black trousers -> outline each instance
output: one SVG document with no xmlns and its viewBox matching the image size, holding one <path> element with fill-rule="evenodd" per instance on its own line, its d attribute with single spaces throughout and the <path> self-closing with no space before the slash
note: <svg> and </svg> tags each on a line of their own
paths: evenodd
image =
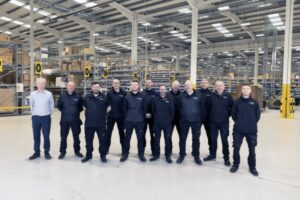
<svg viewBox="0 0 300 200">
<path fill-rule="evenodd" d="M 210 155 L 216 157 L 218 140 L 219 131 L 221 136 L 222 146 L 223 158 L 227 160 L 228 158 L 229 160 L 229 147 L 228 143 L 229 129 L 229 124 L 210 124 L 210 130 L 211 144 L 211 148 Z"/>
<path fill-rule="evenodd" d="M 80 141 L 79 136 L 81 132 L 81 121 L 79 120 L 71 122 L 63 121 L 60 122 L 60 131 L 61 137 L 60 148 L 60 152 L 62 153 L 66 153 L 67 145 L 67 139 L 70 129 L 72 130 L 73 140 L 74 141 L 73 146 L 75 152 L 80 152 Z"/>
<path fill-rule="evenodd" d="M 123 149 L 125 137 L 124 128 L 124 118 L 114 118 L 109 116 L 107 120 L 107 151 L 108 153 L 111 144 L 111 140 L 112 134 L 114 127 L 115 123 L 117 124 L 119 135 L 121 147 Z"/>
<path fill-rule="evenodd" d="M 235 166 L 239 166 L 240 162 L 240 154 L 239 154 L 243 139 L 245 137 L 247 142 L 249 151 L 248 162 L 249 168 L 252 169 L 256 168 L 256 157 L 255 148 L 257 145 L 257 134 L 255 133 L 245 134 L 239 133 L 235 133 L 234 131 L 233 136 L 233 145 L 234 149 L 233 156 L 233 165 Z"/>
<path fill-rule="evenodd" d="M 44 149 L 45 153 L 48 153 L 50 150 L 50 136 L 49 138 L 50 133 L 51 123 L 51 119 L 50 115 L 46 115 L 48 116 L 32 116 L 32 123 L 34 142 L 34 149 L 35 153 L 40 153 L 40 144 L 41 130 L 43 135 L 44 141 Z"/>
<path fill-rule="evenodd" d="M 154 143 L 155 141 L 154 155 L 152 156 L 156 156 L 159 157 L 160 155 L 160 144 L 161 132 L 162 130 L 164 134 L 165 148 L 165 155 L 166 157 L 170 157 L 171 156 L 172 148 L 172 125 L 170 124 L 163 125 L 156 123 L 154 123 Z"/>
<path fill-rule="evenodd" d="M 209 149 L 210 155 L 212 151 L 211 144 L 211 139 L 210 126 L 208 122 L 203 122 L 205 123 L 202 123 L 204 127 L 206 134 L 208 142 Z"/>
<path fill-rule="evenodd" d="M 172 137 L 175 126 L 178 133 L 178 137 L 180 138 L 180 130 L 181 132 L 180 124 L 180 120 L 178 119 L 176 119 L 172 121 L 171 128 L 172 128 L 171 133 L 172 134 L 171 137 Z M 173 149 L 173 143 L 171 139 L 171 146 Z"/>
<path fill-rule="evenodd" d="M 93 147 L 93 143 L 95 132 L 96 132 L 98 137 L 99 143 L 99 152 L 101 156 L 105 156 L 107 151 L 106 150 L 106 146 L 107 142 L 106 141 L 107 133 L 105 125 L 100 127 L 85 127 L 85 131 L 86 149 L 86 156 L 88 157 L 92 157 L 92 153 L 94 149 Z"/>
<path fill-rule="evenodd" d="M 150 144 L 152 153 L 153 155 L 154 149 L 154 135 L 153 122 L 153 118 L 149 118 L 151 119 L 146 119 L 145 122 L 143 129 L 144 145 L 146 148 L 146 142 L 147 144 L 146 137 L 147 128 L 149 125 L 150 139 Z"/>
<path fill-rule="evenodd" d="M 186 154 L 186 140 L 188 135 L 189 129 L 190 127 L 192 131 L 192 155 L 195 157 L 199 157 L 200 155 L 199 148 L 200 150 L 200 136 L 201 132 L 200 131 L 201 127 L 201 123 L 199 122 L 181 122 L 181 132 L 179 145 L 180 147 L 180 156 L 185 156 Z"/>
<path fill-rule="evenodd" d="M 130 147 L 130 143 L 132 135 L 134 128 L 137 136 L 137 140 L 138 154 L 140 155 L 144 155 L 145 146 L 144 129 L 144 122 L 133 122 L 125 121 L 125 134 L 124 147 L 122 151 L 122 155 L 127 156 L 129 155 Z"/>
</svg>

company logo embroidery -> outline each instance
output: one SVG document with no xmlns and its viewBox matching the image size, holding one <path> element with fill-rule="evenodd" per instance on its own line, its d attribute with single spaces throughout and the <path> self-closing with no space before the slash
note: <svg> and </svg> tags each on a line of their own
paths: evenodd
<svg viewBox="0 0 300 200">
<path fill-rule="evenodd" d="M 139 97 L 139 98 L 136 99 L 141 100 L 143 99 Z"/>
<path fill-rule="evenodd" d="M 256 103 L 252 102 L 249 102 L 250 105 L 254 105 Z"/>
</svg>

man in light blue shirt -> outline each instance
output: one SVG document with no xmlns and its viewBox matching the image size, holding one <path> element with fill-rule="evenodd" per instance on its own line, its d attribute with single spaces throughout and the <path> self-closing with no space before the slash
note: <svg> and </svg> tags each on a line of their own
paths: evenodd
<svg viewBox="0 0 300 200">
<path fill-rule="evenodd" d="M 44 148 L 45 158 L 49 160 L 50 159 L 52 158 L 49 152 L 50 150 L 50 141 L 49 134 L 50 136 L 51 119 L 51 115 L 54 109 L 54 102 L 52 93 L 46 90 L 45 89 L 46 80 L 43 78 L 38 78 L 36 81 L 37 86 L 37 90 L 31 93 L 30 98 L 30 105 L 32 116 L 32 123 L 34 139 L 34 154 L 28 158 L 30 159 L 28 160 L 33 160 L 39 157 L 40 157 L 40 142 L 41 130 L 43 135 L 44 141 Z"/>
</svg>

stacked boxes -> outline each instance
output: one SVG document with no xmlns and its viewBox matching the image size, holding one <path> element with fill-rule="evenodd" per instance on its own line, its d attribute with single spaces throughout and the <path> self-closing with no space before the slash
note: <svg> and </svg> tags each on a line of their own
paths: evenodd
<svg viewBox="0 0 300 200">
<path fill-rule="evenodd" d="M 12 49 L 4 48 L 0 48 L 0 57 L 3 61 L 3 64 L 12 64 L 13 62 L 13 53 Z"/>
<path fill-rule="evenodd" d="M 16 93 L 14 88 L 0 88 L 0 95 L 1 93 L 0 102 L 0 107 L 15 107 L 16 105 Z M 0 113 L 10 113 L 15 111 L 17 109 L 13 108 L 5 108 L 0 110 Z"/>
</svg>

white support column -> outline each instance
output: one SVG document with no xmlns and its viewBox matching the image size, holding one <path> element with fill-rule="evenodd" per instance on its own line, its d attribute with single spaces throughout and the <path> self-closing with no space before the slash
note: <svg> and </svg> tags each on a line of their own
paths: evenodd
<svg viewBox="0 0 300 200">
<path fill-rule="evenodd" d="M 34 18 L 33 14 L 34 14 L 33 10 L 33 6 L 34 0 L 30 0 L 30 32 L 30 92 L 33 92 L 34 90 L 34 60 L 35 62 L 34 57 Z"/>
<path fill-rule="evenodd" d="M 258 71 L 259 57 L 258 44 L 259 43 L 255 42 L 255 59 L 254 74 L 254 85 L 258 85 Z"/>
<path fill-rule="evenodd" d="M 180 64 L 180 56 L 178 51 L 177 50 L 176 57 L 176 68 L 175 69 L 177 73 L 179 70 L 180 65 L 179 67 Z"/>
<path fill-rule="evenodd" d="M 135 16 L 133 16 L 132 25 L 132 33 L 131 50 L 131 60 L 133 65 L 136 65 L 137 63 L 137 52 L 138 54 L 137 48 L 138 38 L 137 40 L 138 34 L 138 24 L 137 15 L 136 13 L 132 14 Z"/>
<path fill-rule="evenodd" d="M 59 66 L 62 67 L 62 59 L 64 48 L 64 37 L 62 32 L 60 32 L 59 37 L 58 49 L 59 51 Z"/>
<path fill-rule="evenodd" d="M 192 28 L 191 45 L 191 60 L 190 77 L 192 82 L 196 85 L 197 81 L 197 56 L 198 38 L 198 10 L 196 7 L 192 7 Z"/>
<path fill-rule="evenodd" d="M 90 32 L 90 48 L 92 49 L 92 53 L 95 54 L 95 32 L 96 31 L 92 30 Z"/>
<path fill-rule="evenodd" d="M 293 20 L 294 6 L 294 0 L 286 0 L 286 13 L 285 29 L 284 50 L 284 55 L 283 76 L 282 95 L 281 104 L 281 117 L 284 118 L 293 118 L 293 112 L 291 112 L 291 106 L 290 106 L 292 102 L 291 95 L 291 85 L 290 87 L 291 79 L 291 64 L 292 50 L 291 52 L 292 44 Z"/>
</svg>

